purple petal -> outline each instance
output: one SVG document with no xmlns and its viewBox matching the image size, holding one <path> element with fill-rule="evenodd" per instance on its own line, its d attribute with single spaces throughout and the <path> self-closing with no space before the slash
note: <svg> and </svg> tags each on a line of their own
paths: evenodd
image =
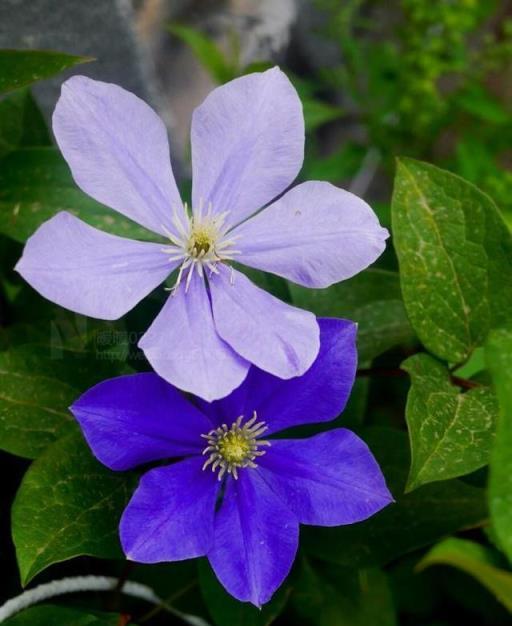
<svg viewBox="0 0 512 626">
<path fill-rule="evenodd" d="M 153 231 L 165 235 L 166 229 L 173 230 L 171 219 L 174 209 L 180 217 L 184 215 L 183 208 L 171 167 L 168 141 L 165 126 L 156 113 L 138 97 L 116 85 L 93 80 L 82 76 L 74 76 L 63 84 L 61 94 L 53 115 L 53 130 L 58 144 L 71 170 L 77 185 L 90 196 Z"/>
<path fill-rule="evenodd" d="M 268 601 L 289 573 L 298 548 L 298 522 L 294 515 L 272 491 L 255 470 L 242 470 L 238 481 L 230 480 L 226 483 L 224 499 L 215 519 L 214 544 L 207 556 L 220 582 L 232 596 L 241 601 L 248 601 L 259 607 Z"/>
<path fill-rule="evenodd" d="M 138 344 L 157 373 L 177 387 L 208 400 L 213 400 L 227 395 L 243 381 L 250 365 L 237 354 L 218 335 L 213 322 L 211 307 L 203 278 L 194 272 L 187 293 L 183 284 L 178 289 L 167 301 L 162 310 Z"/>
<path fill-rule="evenodd" d="M 385 249 L 385 241 L 389 235 L 386 229 L 380 227 L 377 217 L 369 206 L 359 197 L 325 182 L 306 182 L 295 187 L 274 203 L 235 229 L 233 235 L 239 237 L 236 247 L 242 252 L 237 258 L 241 263 L 276 274 L 308 287 L 325 287 L 351 277 L 367 267 L 377 259 Z"/>
<path fill-rule="evenodd" d="M 164 458 L 200 454 L 205 445 L 201 435 L 209 432 L 213 426 L 210 420 L 184 398 L 183 394 L 153 373 L 140 373 L 104 381 L 85 392 L 70 408 L 81 427 L 85 437 L 95 456 L 105 465 L 114 470 L 125 470 L 147 462 Z"/>
<path fill-rule="evenodd" d="M 319 330 L 315 315 L 284 303 L 257 287 L 244 274 L 224 266 L 219 266 L 219 273 L 212 276 L 209 280 L 215 325 L 220 336 L 243 358 L 264 370 L 285 379 L 302 375 L 311 365 L 319 352 Z"/>
<path fill-rule="evenodd" d="M 196 210 L 202 203 L 208 205 L 211 201 L 214 212 L 221 213 L 226 211 L 232 214 L 231 223 L 236 224 L 259 209 L 285 190 L 294 180 L 302 166 L 304 149 L 304 123 L 301 103 L 295 90 L 284 73 L 276 67 L 263 73 L 254 73 L 234 80 L 214 90 L 194 112 L 191 132 L 193 172 L 193 205 Z"/>
<path fill-rule="evenodd" d="M 225 423 L 231 424 L 240 414 L 249 417 L 256 411 L 259 419 L 267 422 L 268 428 L 266 435 L 299 425 L 332 420 L 342 412 L 348 400 L 354 380 L 357 366 L 356 331 L 358 325 L 346 320 L 319 318 L 318 322 L 320 329 L 320 351 L 314 363 L 303 376 L 284 381 L 253 366 L 244 382 L 230 396 L 210 404 L 204 403 L 200 406 L 218 425 Z"/>
<path fill-rule="evenodd" d="M 16 269 L 30 285 L 46 298 L 77 313 L 105 320 L 117 319 L 127 312 L 168 277 L 178 262 L 171 264 L 168 258 L 161 250 L 161 245 L 148 242 L 140 242 L 108 234 L 90 226 L 67 212 L 61 212 L 43 224 L 28 240 Z"/>
<path fill-rule="evenodd" d="M 307 439 L 299 440 L 273 440 L 265 455 L 258 460 L 259 470 L 280 500 L 293 511 L 301 523 L 325 526 L 350 524 L 364 520 L 382 509 L 393 501 L 378 464 L 364 442 L 351 432 L 344 429 L 336 429 Z"/>
<path fill-rule="evenodd" d="M 128 559 L 142 563 L 154 563 L 166 561 L 177 561 L 205 555 L 212 547 L 215 505 L 219 488 L 219 482 L 216 475 L 211 472 L 202 470 L 203 458 L 195 457 L 168 466 L 152 469 L 141 478 L 139 485 L 123 514 L 120 524 L 120 536 L 123 549 Z"/>
</svg>

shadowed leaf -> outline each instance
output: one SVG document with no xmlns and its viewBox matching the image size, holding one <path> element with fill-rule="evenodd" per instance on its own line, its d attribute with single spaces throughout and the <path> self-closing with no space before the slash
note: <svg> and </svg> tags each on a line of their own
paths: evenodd
<svg viewBox="0 0 512 626">
<path fill-rule="evenodd" d="M 419 354 L 407 359 L 401 366 L 411 377 L 411 386 L 408 396 L 406 410 L 406 418 L 409 430 L 412 461 L 406 491 L 411 491 L 426 483 L 462 476 L 478 469 L 489 462 L 490 451 L 494 438 L 498 408 L 495 395 L 490 388 L 482 386 L 462 393 L 461 389 L 450 382 L 450 373 L 443 364 L 426 354 Z"/>
</svg>

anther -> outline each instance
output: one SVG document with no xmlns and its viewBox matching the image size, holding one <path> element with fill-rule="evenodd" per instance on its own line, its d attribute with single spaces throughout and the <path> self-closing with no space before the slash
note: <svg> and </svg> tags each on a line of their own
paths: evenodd
<svg viewBox="0 0 512 626">
<path fill-rule="evenodd" d="M 218 480 L 222 479 L 226 473 L 237 479 L 240 468 L 253 468 L 257 467 L 255 460 L 267 452 L 258 448 L 271 445 L 269 441 L 257 439 L 268 428 L 263 421 L 257 422 L 257 415 L 255 411 L 252 417 L 243 425 L 244 415 L 239 416 L 229 428 L 226 423 L 206 434 L 201 435 L 208 444 L 201 453 L 208 456 L 203 466 L 203 470 L 210 466 L 213 472 L 219 468 Z"/>
</svg>

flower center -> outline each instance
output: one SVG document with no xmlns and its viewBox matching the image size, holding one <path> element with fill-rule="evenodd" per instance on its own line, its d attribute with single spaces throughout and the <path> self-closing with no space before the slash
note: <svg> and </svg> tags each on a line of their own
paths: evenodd
<svg viewBox="0 0 512 626">
<path fill-rule="evenodd" d="M 214 222 L 196 225 L 193 220 L 187 248 L 188 253 L 191 257 L 198 258 L 204 257 L 210 250 L 215 248 L 215 244 L 218 237 Z"/>
<path fill-rule="evenodd" d="M 238 468 L 257 467 L 254 459 L 266 453 L 258 447 L 271 445 L 269 441 L 257 439 L 268 429 L 264 421 L 257 422 L 257 415 L 255 411 L 252 418 L 242 425 L 244 416 L 239 416 L 230 428 L 225 424 L 201 436 L 207 440 L 207 446 L 201 454 L 209 456 L 203 466 L 203 470 L 210 466 L 214 472 L 219 468 L 218 480 L 222 479 L 225 473 L 231 474 L 236 480 L 238 476 Z"/>
<path fill-rule="evenodd" d="M 186 274 L 186 280 L 185 291 L 187 291 L 195 269 L 202 278 L 206 268 L 211 274 L 217 273 L 216 264 L 220 262 L 233 260 L 234 255 L 240 252 L 233 247 L 236 237 L 226 237 L 230 226 L 226 224 L 227 212 L 214 214 L 210 203 L 207 212 L 203 210 L 201 202 L 200 209 L 190 216 L 185 203 L 185 218 L 174 211 L 172 220 L 176 233 L 173 233 L 164 227 L 171 244 L 161 250 L 169 256 L 169 262 L 181 261 L 177 279 L 172 290 L 174 294 Z"/>
</svg>

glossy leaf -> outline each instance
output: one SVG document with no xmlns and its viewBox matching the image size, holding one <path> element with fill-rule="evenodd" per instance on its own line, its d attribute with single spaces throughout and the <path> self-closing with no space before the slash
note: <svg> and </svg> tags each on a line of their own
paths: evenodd
<svg viewBox="0 0 512 626">
<path fill-rule="evenodd" d="M 455 538 L 448 538 L 437 545 L 421 560 L 417 567 L 420 571 L 432 565 L 447 565 L 455 567 L 475 578 L 493 594 L 508 610 L 512 613 L 512 572 L 501 569 L 493 552 L 481 545 L 471 541 Z"/>
<path fill-rule="evenodd" d="M 123 510 L 135 486 L 135 476 L 131 473 L 113 473 L 93 458 L 80 433 L 73 433 L 54 443 L 34 462 L 25 475 L 15 499 L 12 510 L 12 532 L 22 584 L 26 585 L 36 575 L 50 565 L 82 555 L 90 555 L 106 559 L 122 558 L 118 535 L 118 523 Z"/>
<path fill-rule="evenodd" d="M 313 311 L 317 316 L 338 317 L 350 319 L 358 323 L 358 349 L 360 362 L 368 361 L 394 346 L 414 340 L 414 335 L 406 316 L 405 310 L 401 299 L 399 280 L 397 273 L 382 270 L 370 269 L 348 280 L 325 289 L 307 289 L 291 283 L 289 286 L 294 304 L 302 308 Z"/>
<path fill-rule="evenodd" d="M 460 529 L 481 525 L 487 517 L 485 490 L 458 480 L 452 480 L 426 485 L 411 493 L 403 495 L 409 464 L 409 453 L 406 433 L 393 429 L 373 428 L 360 432 L 380 464 L 396 503 L 392 504 L 365 522 L 336 528 L 304 528 L 301 535 L 302 543 L 310 554 L 350 567 L 372 567 L 386 564 L 409 552 L 431 544 L 443 537 Z"/>
<path fill-rule="evenodd" d="M 392 218 L 394 242 L 399 261 L 402 291 L 406 308 L 413 327 L 426 348 L 437 356 L 452 363 L 458 363 L 467 359 L 475 347 L 482 345 L 491 327 L 505 322 L 512 314 L 512 238 L 493 201 L 470 183 L 453 174 L 428 164 L 408 159 L 401 159 L 398 163 L 392 207 Z"/>
<path fill-rule="evenodd" d="M 92 61 L 92 58 L 67 54 L 59 52 L 36 50 L 0 50 L 0 94 L 20 88 L 50 77 L 78 64 Z"/>
<path fill-rule="evenodd" d="M 67 432 L 75 424 L 68 408 L 77 397 L 90 386 L 106 378 L 130 371 L 124 363 L 108 359 L 100 361 L 97 354 L 62 349 L 57 345 L 50 347 L 32 345 L 24 345 L 0 353 L 0 448 L 17 455 L 34 459 L 51 443 Z"/>
<path fill-rule="evenodd" d="M 22 149 L 11 152 L 0 161 L 0 232 L 22 243 L 34 232 L 39 225 L 60 211 L 68 211 L 94 226 L 108 232 L 135 239 L 159 240 L 157 236 L 95 201 L 77 188 L 71 176 L 67 165 L 55 147 Z"/>
<path fill-rule="evenodd" d="M 498 408 L 495 394 L 490 388 L 482 386 L 462 393 L 461 389 L 451 383 L 449 370 L 442 364 L 428 354 L 419 354 L 407 359 L 401 367 L 408 372 L 411 378 L 411 386 L 408 396 L 406 410 L 406 418 L 409 430 L 412 461 L 406 491 L 411 491 L 426 483 L 462 476 L 478 469 L 488 463 L 491 448 L 494 438 Z"/>
<path fill-rule="evenodd" d="M 15 149 L 20 147 L 47 146 L 51 145 L 49 133 L 41 113 L 29 90 L 23 89 L 11 94 L 0 100 L 0 157 Z"/>
<path fill-rule="evenodd" d="M 491 371 L 500 407 L 496 437 L 491 456 L 489 483 L 489 506 L 491 517 L 492 527 L 498 538 L 500 545 L 512 563 L 512 413 L 512 330 L 502 330 L 492 331 L 486 347 L 486 358 Z"/>
</svg>

